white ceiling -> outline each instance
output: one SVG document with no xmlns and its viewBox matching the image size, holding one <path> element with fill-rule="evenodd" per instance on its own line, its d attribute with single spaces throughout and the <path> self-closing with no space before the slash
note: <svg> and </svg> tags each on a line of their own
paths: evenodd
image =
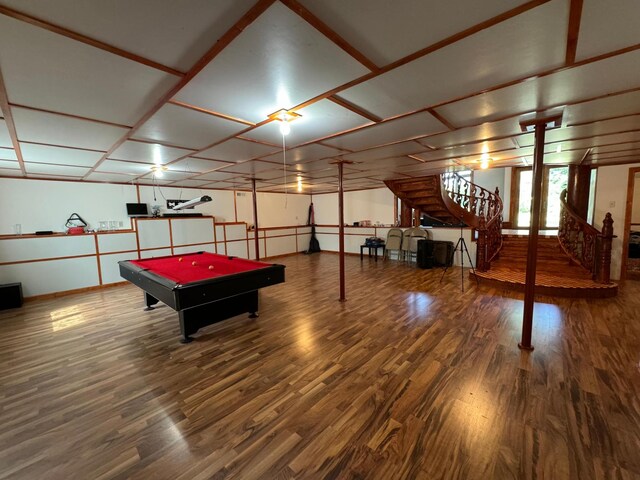
<svg viewBox="0 0 640 480">
<path fill-rule="evenodd" d="M 258 188 L 265 191 L 290 190 L 299 172 L 307 193 L 337 190 L 337 160 L 353 161 L 344 169 L 347 190 L 378 187 L 383 179 L 412 177 L 463 168 L 477 168 L 480 155 L 488 152 L 496 166 L 518 166 L 531 159 L 533 135 L 520 132 L 519 121 L 523 115 L 555 108 L 564 111 L 562 128 L 547 133 L 546 164 L 584 163 L 599 165 L 640 162 L 640 3 L 636 0 L 600 1 L 453 0 L 446 2 L 367 0 L 232 0 L 175 2 L 171 0 L 83 0 L 0 0 L 0 109 L 0 176 L 68 179 L 98 182 L 153 184 L 152 164 L 168 167 L 159 185 L 232 189 L 248 187 L 247 177 L 259 177 Z M 276 122 L 266 116 L 282 108 L 293 109 L 302 116 L 291 123 L 291 133 L 283 140 Z M 570 15 L 571 8 L 582 4 L 581 16 Z M 572 17 L 579 19 L 579 25 L 568 25 Z"/>
</svg>

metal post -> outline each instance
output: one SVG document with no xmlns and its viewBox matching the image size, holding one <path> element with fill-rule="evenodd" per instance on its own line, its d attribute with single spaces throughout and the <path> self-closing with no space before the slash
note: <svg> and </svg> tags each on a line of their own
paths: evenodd
<svg viewBox="0 0 640 480">
<path fill-rule="evenodd" d="M 254 235 L 256 260 L 260 260 L 259 244 L 258 225 L 257 195 L 256 184 L 256 179 L 252 177 L 253 209 L 254 233 Z"/>
<path fill-rule="evenodd" d="M 522 333 L 521 341 L 518 343 L 518 347 L 523 350 L 532 351 L 534 348 L 531 343 L 532 335 L 533 315 L 535 292 L 536 266 L 537 259 L 538 237 L 540 220 L 541 198 L 543 171 L 544 147 L 546 124 L 545 122 L 535 124 L 535 139 L 533 173 L 532 186 L 531 219 L 529 231 L 525 284 L 525 292 L 523 318 Z"/>
<path fill-rule="evenodd" d="M 343 185 L 343 162 L 338 162 L 339 182 L 339 191 L 338 204 L 339 212 L 339 259 L 340 281 L 340 301 L 342 302 L 346 301 L 345 274 L 345 269 L 344 234 L 344 216 Z"/>
</svg>

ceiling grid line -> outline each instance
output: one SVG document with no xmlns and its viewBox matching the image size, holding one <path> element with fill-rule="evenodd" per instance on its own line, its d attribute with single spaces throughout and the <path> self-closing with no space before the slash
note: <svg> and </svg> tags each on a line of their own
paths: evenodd
<svg viewBox="0 0 640 480">
<path fill-rule="evenodd" d="M 108 44 L 62 27 L 12 9 L 4 6 L 0 5 L 0 14 L 4 15 L 29 24 L 60 35 L 124 58 L 173 75 L 181 78 L 185 73 L 167 66 Z"/>
</svg>

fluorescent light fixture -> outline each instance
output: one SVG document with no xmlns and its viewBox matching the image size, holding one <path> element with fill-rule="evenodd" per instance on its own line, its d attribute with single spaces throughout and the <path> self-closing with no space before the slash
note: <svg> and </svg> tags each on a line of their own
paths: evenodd
<svg viewBox="0 0 640 480">
<path fill-rule="evenodd" d="M 173 210 L 177 211 L 196 206 L 201 204 L 204 203 L 212 201 L 212 197 L 205 195 L 204 196 L 198 197 L 189 201 L 182 203 L 173 207 Z"/>
</svg>

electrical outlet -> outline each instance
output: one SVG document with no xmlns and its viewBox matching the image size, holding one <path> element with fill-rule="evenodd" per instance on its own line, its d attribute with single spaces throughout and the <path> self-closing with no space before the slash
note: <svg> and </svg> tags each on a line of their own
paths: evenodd
<svg viewBox="0 0 640 480">
<path fill-rule="evenodd" d="M 609 208 L 615 208 L 616 204 L 616 202 L 614 201 L 610 201 L 609 204 Z"/>
</svg>

